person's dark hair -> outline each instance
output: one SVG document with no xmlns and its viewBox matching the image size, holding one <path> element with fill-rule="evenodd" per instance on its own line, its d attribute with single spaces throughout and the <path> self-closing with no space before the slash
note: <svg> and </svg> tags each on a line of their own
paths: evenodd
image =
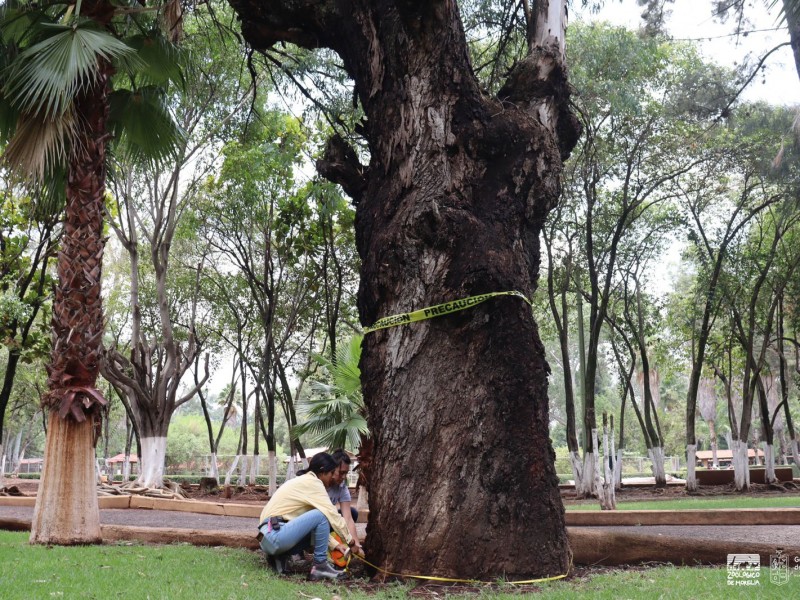
<svg viewBox="0 0 800 600">
<path fill-rule="evenodd" d="M 309 462 L 308 471 L 312 472 L 318 475 L 333 471 L 338 468 L 338 464 L 331 455 L 325 452 L 321 452 L 314 455 Z"/>
<path fill-rule="evenodd" d="M 350 465 L 351 463 L 351 459 L 349 455 L 348 455 L 346 451 L 340 448 L 333 451 L 331 455 L 334 461 L 336 462 L 337 466 L 343 463 Z"/>
</svg>

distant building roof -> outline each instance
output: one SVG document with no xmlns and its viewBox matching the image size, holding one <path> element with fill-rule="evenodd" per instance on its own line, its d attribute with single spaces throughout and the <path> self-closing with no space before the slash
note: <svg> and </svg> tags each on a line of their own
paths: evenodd
<svg viewBox="0 0 800 600">
<path fill-rule="evenodd" d="M 125 453 L 121 453 L 107 459 L 106 463 L 123 463 L 125 459 Z M 134 463 L 139 461 L 137 455 L 133 453 L 129 455 L 129 462 Z"/>
<path fill-rule="evenodd" d="M 43 458 L 26 458 L 28 459 L 24 459 L 20 460 L 20 464 L 36 464 L 43 463 Z"/>
<path fill-rule="evenodd" d="M 709 450 L 696 451 L 696 458 L 704 460 L 713 458 L 713 451 Z M 732 459 L 732 451 L 722 449 L 717 451 L 717 459 Z M 756 456 L 756 451 L 753 449 L 748 449 L 748 458 L 752 458 Z M 759 449 L 757 452 L 759 457 L 763 457 L 764 455 L 763 451 Z"/>
<path fill-rule="evenodd" d="M 321 447 L 319 448 L 308 448 L 304 449 L 305 455 L 307 459 L 311 459 L 315 455 L 322 452 L 330 452 L 331 450 L 325 447 Z M 355 459 L 356 455 L 352 452 L 346 451 L 348 455 L 351 459 Z M 301 458 L 299 454 L 295 454 L 295 461 L 300 462 Z M 284 462 L 289 462 L 289 457 L 284 458 Z"/>
</svg>

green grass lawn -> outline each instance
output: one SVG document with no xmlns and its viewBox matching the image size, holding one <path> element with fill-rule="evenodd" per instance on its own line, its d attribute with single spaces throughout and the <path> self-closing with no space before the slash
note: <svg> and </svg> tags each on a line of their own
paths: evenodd
<svg viewBox="0 0 800 600">
<path fill-rule="evenodd" d="M 777 586 L 769 581 L 769 567 L 762 567 L 758 586 L 743 588 L 728 586 L 726 568 L 684 568 L 665 566 L 636 570 L 590 571 L 584 576 L 542 585 L 538 592 L 515 593 L 513 586 L 485 589 L 468 594 L 456 594 L 442 586 L 432 587 L 427 595 L 410 594 L 414 584 L 390 584 L 379 586 L 366 583 L 338 584 L 314 584 L 306 582 L 302 576 L 278 577 L 268 571 L 260 555 L 250 551 L 225 548 L 202 548 L 185 545 L 156 546 L 127 544 L 79 547 L 55 547 L 29 546 L 27 533 L 0 531 L 0 595 L 4 600 L 65 598 L 98 599 L 108 598 L 189 600 L 220 599 L 299 600 L 318 598 L 322 600 L 371 600 L 425 598 L 458 598 L 496 600 L 525 598 L 560 599 L 586 598 L 599 599 L 649 599 L 796 598 L 800 597 L 800 573 L 795 573 L 785 585 Z"/>
<path fill-rule="evenodd" d="M 787 507 L 800 508 L 800 495 L 790 496 L 766 496 L 762 497 L 740 496 L 710 497 L 691 497 L 676 499 L 645 501 L 617 501 L 617 510 L 677 510 L 700 509 L 737 508 L 764 508 Z M 600 510 L 599 503 L 595 500 L 591 502 L 565 505 L 566 510 Z"/>
</svg>

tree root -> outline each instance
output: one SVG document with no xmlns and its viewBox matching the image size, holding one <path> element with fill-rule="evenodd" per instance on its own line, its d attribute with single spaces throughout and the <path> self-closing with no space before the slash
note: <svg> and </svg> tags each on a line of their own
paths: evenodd
<svg viewBox="0 0 800 600">
<path fill-rule="evenodd" d="M 163 499 L 186 499 L 186 495 L 183 492 L 179 484 L 166 480 L 165 479 L 163 488 L 153 488 L 140 486 L 133 482 L 129 482 L 118 486 L 107 484 L 98 484 L 97 491 L 99 496 L 134 495 L 138 495 Z"/>
</svg>

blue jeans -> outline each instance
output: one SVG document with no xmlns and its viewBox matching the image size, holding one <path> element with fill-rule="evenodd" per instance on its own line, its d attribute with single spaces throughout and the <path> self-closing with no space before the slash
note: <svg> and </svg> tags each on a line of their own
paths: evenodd
<svg viewBox="0 0 800 600">
<path fill-rule="evenodd" d="M 330 525 L 324 514 L 317 509 L 313 509 L 294 519 L 282 524 L 278 531 L 267 531 L 268 527 L 266 523 L 260 528 L 264 536 L 260 543 L 261 548 L 267 555 L 274 555 L 287 553 L 292 554 L 300 553 L 306 548 L 310 534 L 314 547 L 314 562 L 324 562 L 327 558 L 328 539 L 330 534 Z"/>
</svg>

